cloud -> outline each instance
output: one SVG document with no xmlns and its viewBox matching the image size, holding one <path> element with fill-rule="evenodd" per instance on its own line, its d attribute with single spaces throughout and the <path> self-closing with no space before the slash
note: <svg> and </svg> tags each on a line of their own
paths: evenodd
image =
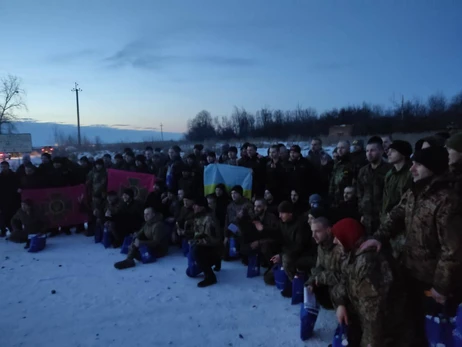
<svg viewBox="0 0 462 347">
<path fill-rule="evenodd" d="M 91 49 L 81 49 L 83 50 L 78 50 L 70 52 L 63 52 L 55 54 L 49 56 L 47 60 L 52 63 L 68 63 L 72 62 L 86 58 L 89 58 L 95 56 L 98 52 L 97 50 Z"/>
<path fill-rule="evenodd" d="M 317 70 L 341 70 L 350 68 L 355 66 L 359 63 L 351 61 L 323 61 L 321 62 L 317 62 L 313 64 L 312 65 L 313 68 Z"/>
<path fill-rule="evenodd" d="M 203 65 L 221 67 L 250 67 L 258 64 L 254 59 L 239 57 L 222 56 L 209 54 L 186 56 L 163 54 L 161 47 L 150 46 L 140 41 L 135 41 L 127 44 L 119 50 L 103 59 L 107 66 L 113 68 L 119 68 L 127 66 L 139 69 L 156 70 L 175 65 Z"/>
</svg>

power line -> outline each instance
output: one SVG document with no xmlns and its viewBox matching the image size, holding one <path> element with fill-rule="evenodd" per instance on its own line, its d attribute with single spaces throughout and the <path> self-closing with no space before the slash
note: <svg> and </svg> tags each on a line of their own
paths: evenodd
<svg viewBox="0 0 462 347">
<path fill-rule="evenodd" d="M 163 125 L 161 122 L 160 126 L 161 132 L 161 141 L 163 142 L 164 141 L 163 132 Z"/>
<path fill-rule="evenodd" d="M 78 87 L 78 85 L 75 81 L 75 86 L 71 91 L 76 93 L 76 102 L 77 116 L 77 120 L 78 138 L 78 145 L 80 148 L 81 144 L 81 136 L 80 123 L 79 104 L 79 92 L 83 91 Z"/>
</svg>

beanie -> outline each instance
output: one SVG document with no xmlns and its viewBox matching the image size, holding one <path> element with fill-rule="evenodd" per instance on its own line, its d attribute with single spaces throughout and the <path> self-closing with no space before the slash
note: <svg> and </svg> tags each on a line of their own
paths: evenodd
<svg viewBox="0 0 462 347">
<path fill-rule="evenodd" d="M 454 150 L 458 152 L 462 153 L 462 132 L 461 132 L 451 136 L 447 141 L 446 143 L 446 147 Z"/>
<path fill-rule="evenodd" d="M 294 207 L 293 209 L 293 204 L 287 201 L 284 201 L 280 203 L 278 207 L 278 212 L 281 213 L 293 213 Z"/>
<path fill-rule="evenodd" d="M 360 139 L 357 139 L 353 141 L 352 145 L 354 146 L 358 146 L 362 148 L 364 148 L 364 141 Z"/>
<path fill-rule="evenodd" d="M 318 204 L 322 202 L 323 201 L 322 197 L 318 194 L 312 194 L 309 198 L 309 204 L 316 204 L 316 203 Z"/>
<path fill-rule="evenodd" d="M 412 156 L 413 150 L 411 145 L 409 142 L 401 140 L 396 140 L 392 142 L 392 143 L 389 147 L 390 149 L 394 149 L 395 150 L 407 158 L 410 158 L 411 154 Z"/>
<path fill-rule="evenodd" d="M 243 195 L 243 190 L 242 186 L 238 185 L 234 186 L 231 190 L 231 192 L 233 191 L 241 195 L 242 197 Z"/>
<path fill-rule="evenodd" d="M 331 229 L 333 234 L 342 245 L 346 251 L 350 251 L 354 249 L 357 242 L 365 235 L 365 231 L 364 227 L 361 223 L 356 220 L 352 218 L 345 218 L 336 223 Z"/>
<path fill-rule="evenodd" d="M 194 144 L 194 149 L 197 150 L 202 151 L 203 149 L 204 148 L 202 144 L 196 144 L 195 146 Z"/>
<path fill-rule="evenodd" d="M 430 147 L 416 151 L 412 157 L 412 161 L 416 162 L 424 166 L 434 173 L 435 175 L 439 175 L 445 172 L 448 168 L 448 151 L 443 147 L 438 146 L 434 147 Z"/>
<path fill-rule="evenodd" d="M 370 144 L 376 144 L 383 145 L 383 140 L 378 136 L 373 136 L 368 140 L 367 144 L 369 145 Z"/>
</svg>

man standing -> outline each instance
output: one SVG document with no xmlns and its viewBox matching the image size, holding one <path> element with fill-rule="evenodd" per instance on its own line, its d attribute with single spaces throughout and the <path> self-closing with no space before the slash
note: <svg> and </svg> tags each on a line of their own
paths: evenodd
<svg viewBox="0 0 462 347">
<path fill-rule="evenodd" d="M 451 173 L 456 181 L 456 190 L 462 195 L 462 133 L 455 134 L 447 140 L 446 147 L 448 151 L 449 157 L 449 165 Z"/>
<path fill-rule="evenodd" d="M 451 301 L 457 294 L 457 285 L 460 285 L 460 275 L 462 267 L 462 234 L 459 229 L 462 224 L 462 214 L 460 202 L 460 198 L 447 179 L 447 175 L 442 175 L 448 169 L 448 154 L 445 148 L 439 146 L 426 148 L 416 152 L 412 158 L 413 163 L 411 170 L 414 182 L 414 187 L 406 192 L 400 202 L 389 214 L 378 230 L 374 235 L 374 239 L 364 242 L 360 249 L 371 247 L 381 248 L 383 242 L 389 241 L 405 227 L 405 242 L 400 260 L 404 269 L 407 283 L 406 288 L 410 303 L 408 310 L 413 316 L 411 320 L 413 324 L 414 342 L 413 346 L 422 346 L 427 345 L 425 330 L 425 321 L 426 309 L 424 291 L 429 291 L 434 300 L 440 304 L 446 304 L 449 311 L 456 306 Z"/>
<path fill-rule="evenodd" d="M 356 173 L 355 166 L 351 159 L 350 152 L 350 145 L 348 141 L 340 141 L 337 146 L 338 159 L 334 166 L 330 183 L 329 191 L 329 195 L 333 204 L 338 205 L 342 200 L 345 187 L 353 185 L 353 181 L 355 177 Z"/>
<path fill-rule="evenodd" d="M 387 163 L 383 160 L 383 153 L 382 140 L 378 137 L 372 137 L 368 142 L 366 149 L 366 154 L 369 164 L 360 169 L 357 180 L 357 188 L 359 207 L 359 211 L 362 217 L 361 219 L 362 223 L 365 227 L 367 235 L 371 235 L 376 231 L 380 224 L 380 214 L 382 209 L 383 199 L 383 191 L 386 173 L 391 169 L 391 165 Z"/>
<path fill-rule="evenodd" d="M 16 212 L 20 206 L 21 201 L 18 193 L 19 185 L 19 179 L 16 173 L 11 170 L 8 161 L 2 161 L 0 167 L 1 167 L 0 178 L 0 190 L 1 194 L 0 201 L 0 236 L 5 238 L 6 234 L 6 228 L 11 229 L 10 221 L 13 216 Z"/>
<path fill-rule="evenodd" d="M 282 182 L 285 182 L 286 178 L 285 171 L 280 158 L 279 153 L 279 149 L 277 145 L 271 145 L 269 152 L 270 159 L 266 165 L 266 188 L 271 192 L 273 196 L 276 201 L 281 201 L 283 198 L 284 189 Z"/>
<path fill-rule="evenodd" d="M 383 136 L 382 139 L 384 151 L 384 158 L 388 159 L 388 151 L 390 147 L 390 146 L 393 142 L 392 137 L 391 135 L 385 135 L 387 136 Z"/>
</svg>

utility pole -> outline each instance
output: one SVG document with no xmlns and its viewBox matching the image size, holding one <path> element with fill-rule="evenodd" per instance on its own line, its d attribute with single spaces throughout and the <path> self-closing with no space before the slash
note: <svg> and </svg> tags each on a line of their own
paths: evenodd
<svg viewBox="0 0 462 347">
<path fill-rule="evenodd" d="M 160 126 L 161 134 L 161 141 L 163 142 L 164 141 L 163 134 L 163 125 L 161 122 Z"/>
<path fill-rule="evenodd" d="M 83 91 L 79 88 L 78 89 L 78 85 L 75 81 L 75 86 L 71 91 L 76 93 L 76 102 L 77 116 L 77 120 L 78 138 L 78 145 L 80 148 L 81 144 L 81 138 L 80 123 L 79 104 L 79 92 Z"/>
</svg>

